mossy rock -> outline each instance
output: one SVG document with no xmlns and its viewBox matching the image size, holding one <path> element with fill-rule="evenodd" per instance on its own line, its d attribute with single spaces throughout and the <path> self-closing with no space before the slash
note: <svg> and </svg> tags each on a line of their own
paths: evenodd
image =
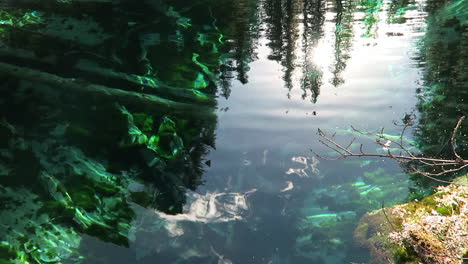
<svg viewBox="0 0 468 264">
<path fill-rule="evenodd" d="M 426 263 L 430 264 L 434 263 L 461 264 L 468 251 L 468 238 L 465 234 L 468 227 L 468 174 L 456 179 L 452 185 L 438 187 L 437 192 L 420 201 L 416 201 L 370 212 L 363 216 L 354 232 L 354 238 L 357 244 L 370 250 L 371 259 L 368 263 Z"/>
</svg>

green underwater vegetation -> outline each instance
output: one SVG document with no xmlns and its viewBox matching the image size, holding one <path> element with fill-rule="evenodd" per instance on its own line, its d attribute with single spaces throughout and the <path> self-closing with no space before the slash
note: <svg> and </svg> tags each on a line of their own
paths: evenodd
<svg viewBox="0 0 468 264">
<path fill-rule="evenodd" d="M 336 2 L 312 1 L 197 0 L 113 1 L 6 1 L 0 7 L 0 174 L 0 186 L 0 264 L 87 263 L 107 263 L 120 256 L 93 256 L 102 249 L 89 242 L 94 239 L 131 252 L 142 263 L 155 256 L 168 263 L 229 263 L 234 256 L 255 256 L 270 263 L 316 263 L 338 262 L 351 254 L 353 239 L 369 238 L 373 231 L 368 222 L 353 232 L 359 217 L 372 210 L 402 202 L 409 187 L 411 193 L 409 199 L 419 198 L 424 209 L 445 217 L 460 215 L 464 207 L 459 204 L 438 205 L 439 201 L 426 197 L 431 191 L 421 187 L 428 179 L 412 176 L 412 184 L 405 173 L 390 171 L 376 159 L 343 162 L 351 171 L 333 171 L 331 177 L 347 178 L 339 183 L 322 176 L 296 182 L 276 193 L 275 172 L 250 165 L 252 161 L 242 158 L 238 176 L 248 171 L 272 181 L 261 185 L 272 187 L 264 192 L 258 191 L 209 193 L 204 196 L 194 192 L 204 183 L 204 170 L 211 164 L 206 155 L 215 147 L 218 97 L 230 97 L 231 82 L 248 83 L 251 63 L 258 59 L 258 48 L 269 48 L 268 60 L 278 63 L 288 96 L 294 95 L 295 69 L 301 67 L 300 96 L 315 105 L 327 75 L 312 60 L 311 47 L 316 47 L 324 34 L 324 24 L 330 22 L 325 14 L 331 10 L 337 16 L 332 19 L 334 55 L 329 83 L 336 88 L 345 83 L 345 72 L 355 45 L 356 25 L 363 28 L 365 38 L 376 38 L 382 12 L 388 13 L 386 23 L 405 23 L 409 12 L 417 7 L 415 2 L 369 0 Z M 444 157 L 451 154 L 447 142 L 453 123 L 465 109 L 466 94 L 464 73 L 466 53 L 466 3 L 461 0 L 451 2 L 442 10 L 432 10 L 419 59 L 423 67 L 424 85 L 418 92 L 419 125 L 415 136 L 381 133 L 366 135 L 350 129 L 336 130 L 337 133 L 371 142 L 384 138 L 404 143 L 407 148 L 428 156 Z M 227 209 L 236 209 L 236 202 L 243 202 L 245 211 L 256 198 L 256 212 L 242 212 L 249 222 L 237 221 L 237 215 L 219 215 L 209 210 L 228 200 Z M 399 245 L 394 252 L 396 262 L 410 263 L 416 259 L 411 249 Z M 191 207 L 196 200 L 211 218 L 187 222 L 187 208 L 204 215 Z M 462 127 L 457 137 L 457 148 L 462 155 L 466 153 L 466 127 Z M 239 189 L 244 181 L 260 182 L 254 177 L 232 180 L 229 171 L 229 180 L 222 183 Z M 278 232 L 283 226 L 292 227 L 289 234 Z M 244 236 L 261 249 L 249 248 Z M 377 154 L 396 149 L 376 147 Z M 213 238 L 213 247 L 199 238 Z M 373 224 L 383 223 L 387 220 L 381 215 Z M 179 234 L 185 230 L 193 232 L 184 237 Z M 280 244 L 276 249 L 264 241 Z M 156 246 L 154 240 L 167 242 Z M 274 207 L 262 200 L 274 201 Z M 304 38 L 303 43 L 297 43 L 300 35 Z M 350 147 L 359 151 L 359 144 Z"/>
<path fill-rule="evenodd" d="M 146 4 L 125 6 L 130 3 L 101 3 L 51 2 L 47 6 L 25 1 L 17 4 L 22 7 L 0 8 L 0 31 L 3 74 L 9 74 L 5 68 L 22 67 L 22 75 L 16 75 L 19 80 L 5 79 L 0 84 L 1 92 L 8 100 L 0 100 L 0 107 L 3 113 L 0 131 L 3 139 L 0 163 L 2 182 L 0 188 L 2 202 L 0 263 L 85 263 L 87 258 L 80 253 L 82 237 L 86 235 L 128 248 L 133 232 L 134 204 L 174 214 L 180 212 L 185 202 L 185 189 L 193 189 L 201 183 L 203 157 L 214 144 L 215 110 L 215 87 L 219 79 L 218 69 L 228 50 L 224 47 L 223 37 L 216 25 L 213 16 L 190 18 L 185 11 L 163 0 L 155 6 Z M 156 20 L 133 17 L 133 12 L 156 12 Z M 96 16 L 114 8 L 120 12 L 114 19 Z M 74 91 L 60 90 L 52 86 L 65 82 L 75 87 Z M 122 34 L 117 34 L 112 23 L 116 23 Z M 148 102 L 159 103 L 160 108 L 151 106 Z M 24 100 L 33 100 L 35 104 L 24 104 Z M 56 82 L 49 87 L 51 78 Z M 81 78 L 72 77 L 77 72 Z M 201 12 L 212 12 L 206 8 Z"/>
<path fill-rule="evenodd" d="M 0 246 L 0 254 L 2 263 L 14 264 L 21 263 L 58 263 L 65 260 L 73 259 L 78 264 L 81 258 L 78 249 L 81 241 L 81 237 L 73 228 L 60 224 L 60 219 L 52 218 L 46 211 L 46 206 L 37 195 L 24 188 L 16 188 L 2 187 L 0 191 L 0 196 L 3 202 L 2 205 L 0 232 L 2 233 L 2 239 Z"/>
<path fill-rule="evenodd" d="M 427 9 L 431 14 L 427 19 L 427 31 L 419 46 L 418 60 L 425 63 L 423 70 L 423 87 L 417 91 L 418 95 L 418 102 L 417 107 L 420 114 L 418 128 L 415 134 L 415 139 L 418 143 L 422 155 L 437 158 L 451 158 L 454 154 L 450 143 L 450 139 L 458 119 L 467 112 L 467 106 L 468 94 L 466 88 L 467 75 L 462 69 L 466 68 L 467 48 L 467 23 L 466 16 L 467 4 L 459 1 L 451 1 L 434 10 L 431 2 Z M 468 156 L 467 141 L 468 126 L 462 125 L 455 136 L 457 153 L 462 156 Z M 430 185 L 432 181 L 426 178 L 416 175 L 412 175 L 413 179 L 425 185 Z M 467 172 L 463 170 L 446 176 L 445 181 Z M 435 173 L 439 172 L 428 166 L 421 166 L 420 170 Z"/>
<path fill-rule="evenodd" d="M 370 211 L 378 209 L 382 207 L 382 201 L 384 201 L 386 206 L 400 203 L 406 200 L 405 194 L 407 189 L 411 185 L 405 173 L 389 171 L 381 167 L 378 167 L 378 161 L 363 167 L 358 163 L 350 165 L 360 168 L 364 168 L 364 173 L 351 180 L 344 184 L 338 184 L 325 187 L 310 192 L 304 202 L 301 212 L 303 219 L 297 224 L 301 234 L 296 241 L 296 246 L 298 254 L 310 257 L 313 256 L 320 256 L 326 259 L 327 252 L 323 252 L 323 247 L 317 244 L 317 240 L 326 245 L 328 249 L 332 252 L 343 250 L 344 245 L 354 244 L 356 223 L 360 217 Z"/>
</svg>

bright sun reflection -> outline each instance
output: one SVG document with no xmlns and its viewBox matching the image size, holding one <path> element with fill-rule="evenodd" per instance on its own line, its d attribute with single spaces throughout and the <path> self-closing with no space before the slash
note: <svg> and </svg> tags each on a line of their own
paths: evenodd
<svg viewBox="0 0 468 264">
<path fill-rule="evenodd" d="M 388 23 L 388 16 L 385 11 L 388 3 L 384 1 L 383 10 L 373 14 L 375 20 L 370 27 L 364 20 L 368 14 L 362 10 L 344 8 L 340 15 L 333 6 L 333 2 L 327 2 L 322 14 L 314 14 L 323 18 L 321 24 L 312 16 L 299 12 L 289 22 L 287 35 L 273 35 L 272 25 L 264 23 L 256 51 L 258 59 L 251 63 L 251 70 L 247 75 L 256 77 L 250 79 L 248 84 L 238 90 L 234 89 L 230 97 L 237 97 L 237 91 L 244 93 L 246 88 L 251 96 L 240 106 L 231 105 L 231 109 L 236 109 L 236 114 L 243 114 L 256 121 L 246 122 L 251 127 L 267 128 L 272 124 L 266 120 L 280 116 L 294 117 L 298 126 L 303 125 L 302 119 L 314 117 L 326 122 L 327 118 L 335 115 L 336 111 L 340 109 L 344 125 L 355 122 L 359 117 L 374 111 L 382 111 L 397 117 L 405 114 L 407 107 L 415 104 L 403 98 L 413 98 L 417 85 L 413 80 L 418 78 L 418 69 L 411 66 L 413 62 L 408 55 L 415 51 L 418 38 L 424 34 L 424 10 L 419 2 L 415 2 L 415 9 L 409 11 L 404 15 L 405 23 Z M 376 127 L 383 125 L 384 121 L 373 115 L 372 121 Z M 260 96 L 266 100 L 252 102 L 255 96 Z M 386 98 L 392 98 L 392 102 L 388 103 Z"/>
</svg>

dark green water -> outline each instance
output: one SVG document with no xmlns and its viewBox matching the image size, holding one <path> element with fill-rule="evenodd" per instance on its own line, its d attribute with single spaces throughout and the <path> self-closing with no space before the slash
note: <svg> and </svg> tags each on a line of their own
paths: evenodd
<svg viewBox="0 0 468 264">
<path fill-rule="evenodd" d="M 406 129 L 404 140 L 414 153 L 435 157 L 448 157 L 452 154 L 447 143 L 457 118 L 467 113 L 467 11 L 465 1 L 454 1 L 445 6 L 437 1 L 310 1 L 306 0 L 82 1 L 0 1 L 0 184 L 1 209 L 0 263 L 156 263 L 281 264 L 366 262 L 369 254 L 353 240 L 353 231 L 362 215 L 370 211 L 422 196 L 438 183 L 416 175 L 411 176 L 392 159 L 356 158 L 329 160 L 318 158 L 313 152 L 328 157 L 336 157 L 332 150 L 319 143 L 318 129 L 336 135 L 336 142 L 346 145 L 354 136 L 368 153 L 385 153 L 372 136 L 358 135 L 351 126 L 367 132 L 400 136 L 402 119 L 410 116 L 415 125 Z M 462 126 L 457 139 L 459 153 L 467 155 L 467 128 Z M 359 152 L 359 144 L 350 147 Z"/>
</svg>

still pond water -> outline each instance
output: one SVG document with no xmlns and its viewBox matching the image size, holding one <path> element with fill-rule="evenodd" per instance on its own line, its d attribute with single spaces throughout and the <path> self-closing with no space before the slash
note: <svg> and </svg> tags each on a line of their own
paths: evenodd
<svg viewBox="0 0 468 264">
<path fill-rule="evenodd" d="M 2 213 L 3 250 L 13 259 L 27 260 L 31 263 L 170 263 L 267 264 L 338 263 L 367 262 L 369 253 L 353 241 L 353 231 L 363 213 L 408 200 L 420 186 L 392 159 L 362 158 L 327 160 L 313 154 L 336 158 L 332 150 L 319 142 L 318 129 L 335 136 L 337 143 L 346 144 L 355 137 L 367 152 L 383 153 L 373 136 L 358 135 L 350 126 L 367 132 L 400 135 L 404 117 L 425 124 L 437 114 L 440 119 L 455 120 L 467 92 L 462 89 L 451 91 L 436 79 L 455 78 L 442 68 L 457 62 L 450 49 L 457 50 L 456 30 L 446 36 L 452 43 L 447 55 L 443 45 L 430 59 L 428 32 L 437 37 L 437 31 L 429 28 L 428 2 L 422 1 L 324 1 L 292 0 L 192 1 L 160 1 L 59 1 L 43 5 L 20 0 L 18 6 L 5 0 L 2 10 L 1 53 L 3 74 L 1 108 L 4 114 L 1 133 L 7 143 L 2 143 L 1 196 L 7 202 Z M 406 129 L 406 141 L 419 140 L 418 145 L 430 142 L 431 125 L 425 130 Z M 155 94 L 172 101 L 150 103 L 132 94 L 153 92 L 155 88 Z M 447 111 L 423 105 L 436 96 Z M 11 65 L 29 68 L 19 76 L 9 71 Z M 428 70 L 429 66 L 443 73 L 436 78 Z M 81 86 L 85 82 L 102 86 Z M 129 92 L 123 96 L 111 91 Z M 180 91 L 189 86 L 189 94 Z M 92 92 L 99 88 L 108 92 Z"/>
<path fill-rule="evenodd" d="M 210 152 L 211 167 L 205 173 L 206 183 L 197 190 L 203 194 L 240 192 L 247 193 L 248 210 L 243 223 L 224 224 L 226 241 L 213 247 L 234 263 L 345 263 L 366 261 L 366 252 L 354 246 L 352 233 L 357 221 L 364 211 L 380 208 L 380 202 L 395 203 L 407 198 L 408 184 L 407 177 L 394 161 L 364 159 L 329 161 L 318 159 L 311 151 L 331 153 L 318 142 L 317 128 L 340 135 L 344 141 L 350 139 L 349 130 L 351 125 L 370 132 L 385 126 L 387 133 L 399 133 L 401 128 L 392 123 L 413 112 L 417 99 L 415 92 L 420 85 L 420 69 L 411 58 L 425 29 L 423 3 L 413 3 L 415 9 L 404 15 L 408 18 L 404 24 L 387 24 L 384 12 L 378 12 L 381 21 L 376 23 L 372 37 L 362 37 L 366 33 L 362 13 L 343 10 L 343 21 L 337 21 L 337 11 L 332 2 L 323 3 L 324 10 L 321 18 L 303 11 L 305 3 L 297 1 L 297 13 L 287 14 L 290 18 L 280 39 L 272 39 L 274 29 L 271 20 L 281 19 L 268 14 L 269 1 L 261 1 L 258 12 L 265 12 L 267 17 L 259 22 L 255 50 L 256 58 L 249 64 L 248 83 L 234 81 L 228 98 L 218 100 L 219 105 L 216 149 Z M 281 47 L 272 47 L 276 41 L 283 42 Z M 368 142 L 369 149 L 379 147 Z M 272 59 L 274 52 L 281 54 Z M 349 32 L 342 36 L 340 30 Z"/>
</svg>

